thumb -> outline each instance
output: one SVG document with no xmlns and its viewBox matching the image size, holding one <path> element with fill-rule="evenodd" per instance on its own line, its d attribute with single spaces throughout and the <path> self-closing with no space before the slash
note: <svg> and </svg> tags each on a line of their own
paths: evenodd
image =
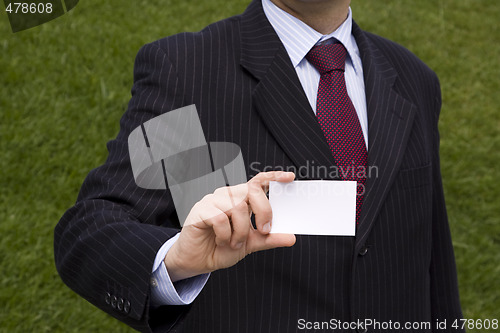
<svg viewBox="0 0 500 333">
<path fill-rule="evenodd" d="M 255 230 L 252 230 L 249 235 L 247 243 L 247 252 L 249 253 L 281 247 L 290 247 L 294 245 L 296 241 L 296 238 L 294 234 L 270 234 L 264 235 L 259 232 Z"/>
</svg>

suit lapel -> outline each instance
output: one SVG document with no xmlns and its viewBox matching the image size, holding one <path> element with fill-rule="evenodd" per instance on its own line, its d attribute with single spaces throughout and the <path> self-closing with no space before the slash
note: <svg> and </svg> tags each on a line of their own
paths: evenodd
<svg viewBox="0 0 500 333">
<path fill-rule="evenodd" d="M 297 178 L 312 178 L 316 176 L 305 171 L 303 166 L 310 168 L 316 166 L 334 166 L 334 161 L 323 133 L 311 108 L 295 70 L 285 49 L 263 12 L 260 1 L 253 1 L 241 18 L 241 36 L 242 46 L 241 65 L 257 79 L 258 83 L 253 93 L 253 103 L 265 124 L 283 150 L 301 172 Z"/>
<path fill-rule="evenodd" d="M 368 173 L 365 196 L 356 237 L 356 254 L 364 244 L 398 172 L 405 150 L 416 110 L 416 106 L 393 89 L 394 82 L 397 78 L 397 73 L 379 49 L 371 43 L 364 32 L 354 23 L 353 28 L 353 34 L 360 50 L 363 66 L 367 106 L 369 131 L 368 172 L 372 166 L 371 177 Z"/>
</svg>

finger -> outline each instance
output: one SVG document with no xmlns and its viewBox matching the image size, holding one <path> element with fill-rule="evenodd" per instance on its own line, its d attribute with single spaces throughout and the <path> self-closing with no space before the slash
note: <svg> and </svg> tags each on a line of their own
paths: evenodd
<svg viewBox="0 0 500 333">
<path fill-rule="evenodd" d="M 263 234 L 267 234 L 271 231 L 272 211 L 271 206 L 267 197 L 264 191 L 257 182 L 249 183 L 249 192 L 248 199 L 251 209 L 255 216 L 255 223 L 258 231 Z"/>
<path fill-rule="evenodd" d="M 222 211 L 216 207 L 212 205 L 202 205 L 200 208 L 200 217 L 203 224 L 207 226 L 212 228 L 215 235 L 215 241 L 218 246 L 223 246 L 230 243 L 232 233 L 230 221 L 228 216 Z M 199 223 L 195 223 L 194 226 L 199 226 Z"/>
<path fill-rule="evenodd" d="M 219 209 L 224 212 L 228 212 L 247 200 L 248 192 L 248 184 L 244 183 L 233 186 L 228 186 L 219 188 L 214 191 L 213 195 L 210 196 L 210 201 Z"/>
<path fill-rule="evenodd" d="M 251 223 L 246 202 L 243 202 L 230 211 L 231 223 L 232 227 L 231 244 L 232 249 L 241 249 L 246 243 L 251 227 Z"/>
<path fill-rule="evenodd" d="M 247 254 L 263 250 L 267 250 L 280 247 L 289 247 L 294 245 L 296 241 L 295 235 L 291 234 L 273 234 L 263 235 L 256 231 L 251 231 L 249 235 L 246 247 L 247 249 Z"/>
<path fill-rule="evenodd" d="M 262 172 L 258 174 L 249 181 L 249 183 L 256 183 L 267 193 L 270 181 L 289 182 L 293 181 L 295 179 L 295 175 L 293 172 L 275 171 L 268 172 Z"/>
<path fill-rule="evenodd" d="M 232 232 L 230 243 L 234 249 L 241 249 L 246 242 L 251 225 L 248 202 L 248 184 L 244 183 L 238 185 L 227 187 L 218 188 L 214 193 L 211 199 L 211 203 L 230 217 Z"/>
<path fill-rule="evenodd" d="M 290 182 L 295 178 L 295 174 L 292 172 L 273 171 L 267 172 L 260 173 L 254 177 L 248 182 L 249 190 L 249 203 L 255 215 L 256 228 L 263 234 L 267 234 L 271 231 L 272 210 L 267 197 L 265 193 L 268 191 L 269 183 L 271 181 Z"/>
</svg>

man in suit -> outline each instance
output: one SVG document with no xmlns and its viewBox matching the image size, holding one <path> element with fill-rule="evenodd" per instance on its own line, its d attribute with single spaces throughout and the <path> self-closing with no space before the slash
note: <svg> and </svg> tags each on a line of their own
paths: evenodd
<svg viewBox="0 0 500 333">
<path fill-rule="evenodd" d="M 133 95 L 116 139 L 108 143 L 109 157 L 104 165 L 88 174 L 76 203 L 62 218 L 55 230 L 55 254 L 58 271 L 65 283 L 95 305 L 138 330 L 165 332 L 289 332 L 307 329 L 330 330 L 346 332 L 381 331 L 436 332 L 436 323 L 446 321 L 445 331 L 455 331 L 451 324 L 461 316 L 454 258 L 440 177 L 438 119 L 441 103 L 439 83 L 434 73 L 410 52 L 395 43 L 361 30 L 353 21 L 348 0 L 254 0 L 243 14 L 215 23 L 197 33 L 183 33 L 148 44 L 140 50 L 136 60 Z M 366 166 L 376 167 L 377 173 L 366 177 L 355 237 L 269 235 L 271 210 L 265 192 L 269 180 L 289 182 L 294 179 L 338 179 L 337 175 L 314 171 L 335 168 L 338 164 L 319 117 L 321 74 L 308 58 L 309 51 L 317 44 L 341 43 L 347 54 L 345 62 L 345 85 L 357 118 L 358 136 L 365 146 Z M 192 208 L 182 232 L 169 191 L 141 189 L 135 184 L 126 142 L 131 131 L 160 114 L 195 103 L 207 141 L 233 142 L 241 147 L 249 183 L 232 188 L 231 194 L 244 202 L 229 210 L 227 189 L 217 191 Z M 296 175 L 278 172 L 258 173 L 264 170 L 297 170 Z M 256 231 L 250 226 L 249 209 L 255 214 Z"/>
</svg>

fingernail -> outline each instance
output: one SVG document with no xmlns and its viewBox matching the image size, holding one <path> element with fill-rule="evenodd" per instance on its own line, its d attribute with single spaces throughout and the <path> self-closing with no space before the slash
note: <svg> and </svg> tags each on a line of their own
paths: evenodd
<svg viewBox="0 0 500 333">
<path fill-rule="evenodd" d="M 236 250 L 237 249 L 243 248 L 242 247 L 244 243 L 242 242 L 238 242 L 235 246 Z"/>
<path fill-rule="evenodd" d="M 265 233 L 269 233 L 271 230 L 271 222 L 266 223 L 263 227 L 263 232 Z"/>
</svg>

